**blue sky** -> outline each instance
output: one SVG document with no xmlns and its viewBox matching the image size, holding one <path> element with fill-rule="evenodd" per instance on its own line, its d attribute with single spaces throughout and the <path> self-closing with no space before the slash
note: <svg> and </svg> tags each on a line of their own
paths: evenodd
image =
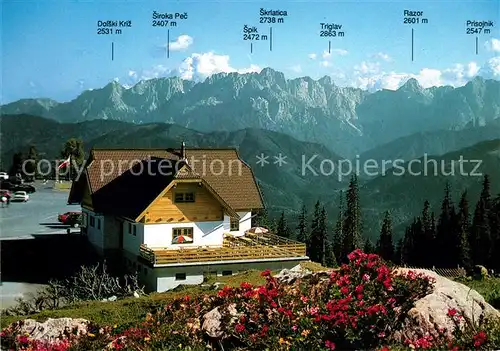
<svg viewBox="0 0 500 351">
<path fill-rule="evenodd" d="M 360 87 L 364 89 L 395 88 L 410 77 L 415 77 L 425 86 L 449 84 L 459 86 L 475 75 L 500 79 L 500 0 L 466 2 L 442 1 L 361 1 L 292 2 L 288 1 L 257 2 L 253 1 L 59 1 L 22 1 L 4 0 L 2 4 L 2 103 L 30 97 L 49 97 L 63 102 L 74 98 L 83 90 L 102 87 L 114 79 L 129 87 L 139 80 L 178 74 L 187 79 L 203 79 L 211 74 L 226 71 L 248 72 L 270 67 L 283 72 L 290 78 L 307 75 L 316 78 L 329 74 L 338 85 Z M 258 24 L 260 7 L 270 10 L 286 10 L 288 14 L 283 23 L 273 24 L 273 52 L 269 51 L 269 42 L 255 42 L 251 55 L 249 42 L 243 40 L 243 25 L 257 26 L 261 34 L 268 34 L 269 25 Z M 177 27 L 170 27 L 170 58 L 166 57 L 167 29 L 151 26 L 153 12 L 188 13 L 188 20 L 177 21 Z M 121 35 L 97 35 L 97 20 L 131 20 L 132 28 L 123 28 Z M 466 35 L 466 20 L 490 20 L 495 22 L 490 34 L 478 34 L 478 55 L 475 51 L 475 35 Z M 341 24 L 346 36 L 331 39 L 331 54 L 324 55 L 329 46 L 328 39 L 319 36 L 321 22 Z M 403 25 L 404 9 L 422 11 L 429 24 Z M 414 61 L 411 60 L 411 32 L 414 28 Z M 114 46 L 114 59 L 110 60 L 112 42 Z"/>
</svg>

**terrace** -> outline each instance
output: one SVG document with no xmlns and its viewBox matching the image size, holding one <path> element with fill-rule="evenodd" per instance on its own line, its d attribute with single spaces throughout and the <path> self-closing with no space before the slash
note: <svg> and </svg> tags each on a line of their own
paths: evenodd
<svg viewBox="0 0 500 351">
<path fill-rule="evenodd" d="M 190 264 L 214 262 L 244 261 L 258 261 L 288 259 L 306 259 L 306 248 L 305 244 L 288 239 L 272 234 L 246 234 L 245 236 L 239 237 L 226 236 L 222 246 L 206 246 L 195 248 L 182 248 L 178 249 L 151 247 L 145 245 L 141 245 L 140 250 L 140 257 L 147 261 L 153 266 L 164 266 L 182 264 Z"/>
</svg>

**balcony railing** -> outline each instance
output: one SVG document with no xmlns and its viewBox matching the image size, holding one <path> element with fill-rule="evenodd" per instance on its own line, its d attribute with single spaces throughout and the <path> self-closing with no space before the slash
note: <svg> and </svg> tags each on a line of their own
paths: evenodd
<svg viewBox="0 0 500 351">
<path fill-rule="evenodd" d="M 160 248 L 156 247 L 154 248 L 141 245 L 140 250 L 140 256 L 153 265 L 206 262 L 264 259 L 272 259 L 302 257 L 306 257 L 306 248 L 305 244 L 271 234 L 259 235 L 252 236 L 248 235 L 241 237 L 231 237 L 224 239 L 224 244 L 221 246 L 206 246 L 195 248 L 182 248 L 176 249 Z"/>
</svg>

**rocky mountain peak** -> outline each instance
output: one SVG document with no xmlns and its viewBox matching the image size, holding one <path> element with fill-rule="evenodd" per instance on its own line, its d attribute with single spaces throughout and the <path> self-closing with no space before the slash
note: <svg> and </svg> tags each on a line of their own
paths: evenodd
<svg viewBox="0 0 500 351">
<path fill-rule="evenodd" d="M 419 93 L 423 91 L 424 89 L 420 84 L 417 79 L 413 78 L 409 78 L 398 90 L 399 90 L 410 93 L 412 92 L 415 93 Z"/>
</svg>

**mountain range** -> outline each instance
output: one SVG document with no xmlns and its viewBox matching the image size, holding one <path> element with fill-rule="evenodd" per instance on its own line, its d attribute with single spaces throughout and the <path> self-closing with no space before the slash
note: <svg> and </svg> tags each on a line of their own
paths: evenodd
<svg viewBox="0 0 500 351">
<path fill-rule="evenodd" d="M 423 89 L 415 79 L 410 79 L 396 91 L 384 90 L 371 93 L 357 88 L 339 87 L 327 76 L 315 81 L 309 77 L 286 79 L 284 74 L 266 67 L 259 73 L 221 73 L 213 75 L 201 82 L 186 81 L 178 77 L 160 78 L 140 82 L 130 88 L 125 88 L 115 81 L 102 88 L 85 91 L 72 101 L 60 103 L 49 99 L 24 99 L 1 106 L 2 114 L 28 114 L 49 118 L 65 123 L 104 119 L 140 124 L 155 123 L 169 123 L 207 133 L 218 131 L 231 132 L 248 128 L 264 129 L 287 134 L 299 140 L 321 143 L 334 152 L 347 157 L 352 157 L 400 138 L 408 137 L 416 133 L 426 133 L 436 131 L 465 131 L 471 128 L 486 127 L 497 123 L 500 116 L 500 82 L 477 77 L 462 87 L 455 88 L 448 86 Z"/>
</svg>

